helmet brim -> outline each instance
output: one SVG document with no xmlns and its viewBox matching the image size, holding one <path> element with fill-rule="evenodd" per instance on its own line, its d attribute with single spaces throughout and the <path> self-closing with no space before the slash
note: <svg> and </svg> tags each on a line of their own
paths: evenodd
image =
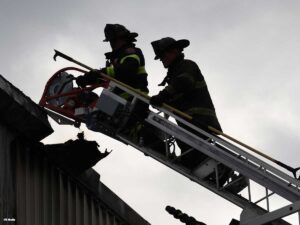
<svg viewBox="0 0 300 225">
<path fill-rule="evenodd" d="M 171 49 L 178 48 L 178 49 L 182 49 L 182 50 L 190 45 L 190 41 L 186 39 L 182 39 L 175 41 L 175 42 L 164 49 L 160 51 L 160 55 L 157 55 L 153 58 L 156 60 L 162 57 L 160 56 L 165 52 Z"/>
</svg>

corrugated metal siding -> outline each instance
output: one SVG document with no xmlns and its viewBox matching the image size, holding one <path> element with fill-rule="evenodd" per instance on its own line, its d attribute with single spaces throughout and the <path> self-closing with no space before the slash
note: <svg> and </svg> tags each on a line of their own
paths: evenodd
<svg viewBox="0 0 300 225">
<path fill-rule="evenodd" d="M 10 219 L 14 218 L 15 214 L 15 209 L 14 186 L 12 178 L 13 174 L 11 162 L 11 156 L 9 151 L 11 142 L 13 139 L 13 135 L 10 131 L 0 124 L 0 224 L 11 224 L 13 223 L 3 220 Z"/>
<path fill-rule="evenodd" d="M 31 153 L 29 149 L 25 151 L 19 146 L 17 150 L 16 159 L 16 191 L 17 195 L 16 199 L 17 205 L 17 224 L 20 225 L 124 225 L 128 223 L 124 222 L 108 208 L 102 204 L 99 200 L 95 199 L 79 184 L 78 184 L 70 177 L 63 172 L 49 164 L 45 158 Z"/>
</svg>

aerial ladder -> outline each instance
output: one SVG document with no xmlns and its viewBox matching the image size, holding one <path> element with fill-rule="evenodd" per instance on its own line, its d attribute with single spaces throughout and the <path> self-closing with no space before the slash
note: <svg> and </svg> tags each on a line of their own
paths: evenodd
<svg viewBox="0 0 300 225">
<path fill-rule="evenodd" d="M 94 85 L 84 88 L 74 87 L 73 81 L 77 78 L 67 72 L 68 70 L 85 71 L 72 67 L 60 70 L 51 78 L 47 84 L 40 103 L 47 111 L 49 116 L 59 123 L 80 126 L 80 123 L 85 123 L 89 129 L 102 133 L 133 147 L 163 164 L 241 208 L 240 225 L 260 225 L 264 224 L 281 225 L 289 225 L 282 218 L 300 211 L 300 182 L 296 176 L 298 168 L 294 169 L 278 161 L 277 162 L 294 173 L 293 177 L 249 152 L 245 148 L 259 152 L 225 134 L 212 128 L 215 134 L 208 133 L 192 124 L 189 116 L 165 104 L 150 111 L 144 123 L 153 129 L 153 133 L 158 134 L 165 147 L 164 151 L 158 151 L 150 145 L 144 145 L 142 136 L 137 140 L 133 140 L 123 131 L 130 114 L 134 109 L 136 102 L 141 101 L 149 105 L 149 97 L 133 88 L 101 73 L 103 80 L 102 85 Z M 181 159 L 198 151 L 207 156 L 199 165 L 192 169 L 181 163 Z M 288 201 L 290 204 L 276 210 L 270 211 L 270 197 L 277 195 Z M 251 187 L 252 182 L 259 184 L 265 189 L 265 197 L 255 201 L 252 197 L 253 191 Z M 176 147 L 174 140 L 178 140 L 190 146 L 189 150 L 178 156 L 170 148 Z M 60 56 L 89 70 L 93 69 L 56 50 L 55 57 Z M 131 95 L 130 100 L 126 100 L 113 93 L 116 87 Z M 104 88 L 99 98 L 92 91 L 100 86 Z M 224 168 L 231 170 L 230 177 L 222 174 Z M 175 120 L 186 126 L 189 130 L 177 125 Z M 81 103 L 82 99 L 89 99 L 89 104 Z M 266 201 L 266 208 L 259 205 L 262 201 Z"/>
</svg>

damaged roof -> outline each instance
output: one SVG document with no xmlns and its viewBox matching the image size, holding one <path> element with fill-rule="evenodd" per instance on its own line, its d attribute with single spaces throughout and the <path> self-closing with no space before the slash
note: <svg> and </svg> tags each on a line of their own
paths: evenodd
<svg viewBox="0 0 300 225">
<path fill-rule="evenodd" d="M 47 115 L 41 107 L 35 103 L 21 91 L 13 85 L 0 74 L 0 121 L 2 121 L 14 130 L 20 133 L 26 137 L 32 140 L 41 140 L 51 134 L 53 131 L 48 120 Z"/>
</svg>

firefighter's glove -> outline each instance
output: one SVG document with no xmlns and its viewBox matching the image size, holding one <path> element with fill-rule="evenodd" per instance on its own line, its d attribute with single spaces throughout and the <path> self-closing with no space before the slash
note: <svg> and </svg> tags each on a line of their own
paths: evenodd
<svg viewBox="0 0 300 225">
<path fill-rule="evenodd" d="M 79 87 L 83 87 L 86 86 L 86 81 L 84 75 L 80 75 L 82 76 L 78 76 L 76 79 L 76 82 Z"/>
<path fill-rule="evenodd" d="M 161 96 L 157 95 L 153 96 L 150 98 L 150 104 L 154 106 L 162 106 L 163 102 L 163 98 L 162 100 Z"/>
<path fill-rule="evenodd" d="M 76 81 L 77 85 L 81 87 L 85 87 L 86 85 L 97 84 L 100 77 L 99 75 L 99 71 L 97 70 L 92 70 L 88 72 L 83 75 L 77 77 Z"/>
<path fill-rule="evenodd" d="M 150 100 L 150 104 L 154 106 L 160 106 L 158 107 L 162 106 L 163 103 L 167 101 L 170 97 L 169 93 L 165 90 L 162 91 L 157 95 L 151 97 Z"/>
</svg>

